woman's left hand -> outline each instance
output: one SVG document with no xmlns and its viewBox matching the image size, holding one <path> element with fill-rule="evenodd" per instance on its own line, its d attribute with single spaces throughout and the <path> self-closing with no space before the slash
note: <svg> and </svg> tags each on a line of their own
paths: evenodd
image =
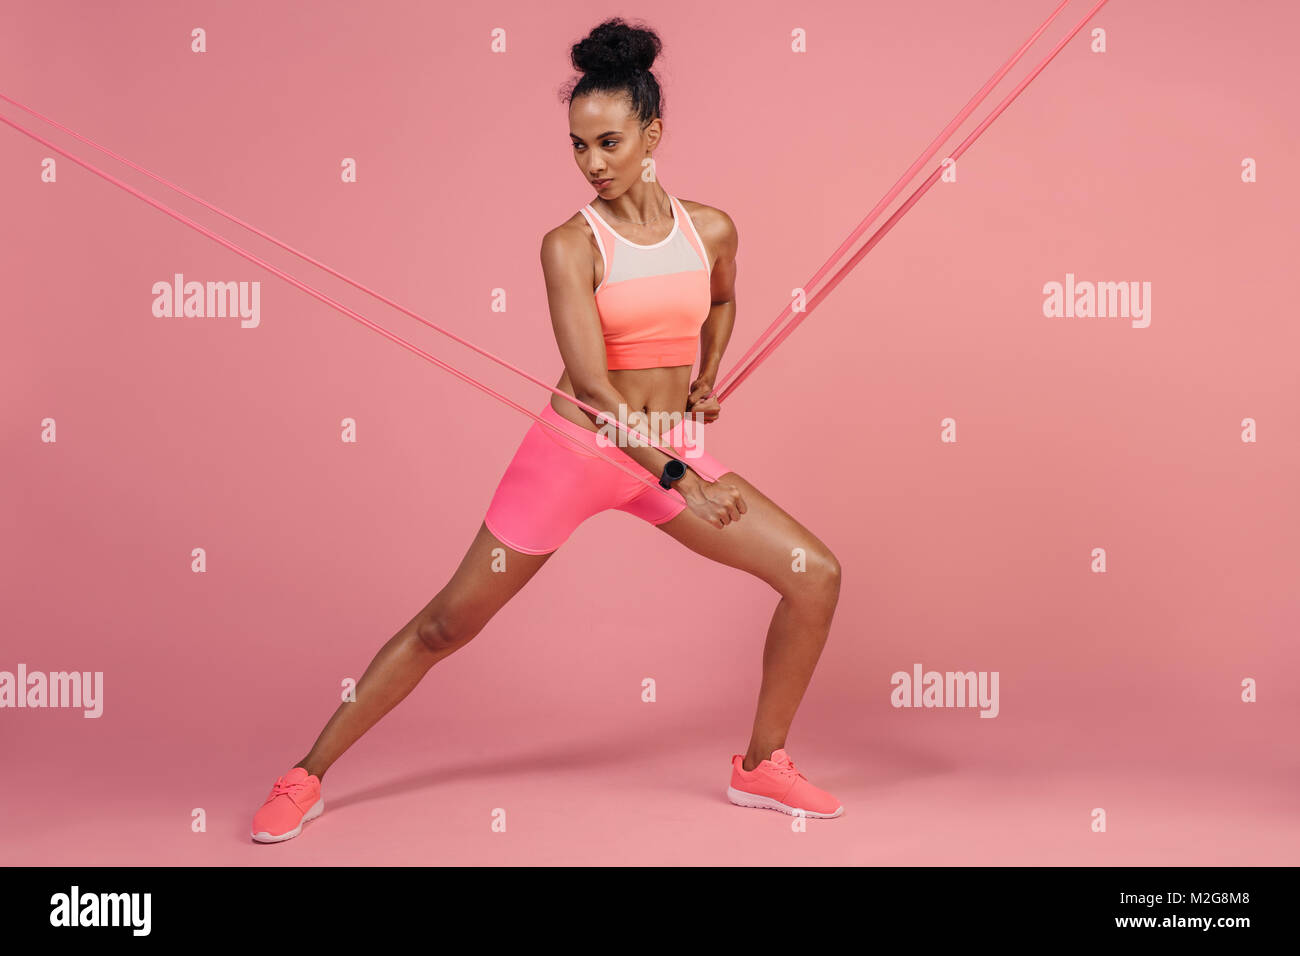
<svg viewBox="0 0 1300 956">
<path fill-rule="evenodd" d="M 712 379 L 701 377 L 692 383 L 687 405 L 688 413 L 701 416 L 698 420 L 709 423 L 717 419 L 720 412 L 720 402 L 712 395 L 713 383 Z"/>
</svg>

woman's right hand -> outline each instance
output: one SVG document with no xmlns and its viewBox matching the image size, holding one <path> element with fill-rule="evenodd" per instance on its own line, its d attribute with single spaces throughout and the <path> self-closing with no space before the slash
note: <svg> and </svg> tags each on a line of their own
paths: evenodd
<svg viewBox="0 0 1300 956">
<path fill-rule="evenodd" d="M 740 518 L 748 510 L 739 488 L 732 484 L 721 482 L 708 482 L 697 476 L 695 472 L 689 470 L 688 477 L 694 479 L 692 484 L 679 489 L 691 511 L 715 527 L 720 529 Z"/>
</svg>

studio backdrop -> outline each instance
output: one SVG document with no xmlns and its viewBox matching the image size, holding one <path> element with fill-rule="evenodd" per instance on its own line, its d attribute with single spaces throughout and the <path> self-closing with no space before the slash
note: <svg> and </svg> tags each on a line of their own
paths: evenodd
<svg viewBox="0 0 1300 956">
<path fill-rule="evenodd" d="M 1075 0 L 874 222 L 859 246 L 936 170 L 934 183 L 809 312 L 807 283 L 966 103 L 1053 10 L 1054 0 L 926 3 L 530 3 L 161 2 L 12 4 L 0 34 L 0 282 L 4 297 L 0 635 L 0 862 L 8 864 L 1275 864 L 1296 862 L 1299 392 L 1292 280 L 1300 206 L 1293 42 L 1300 16 L 1289 2 L 1110 2 L 1098 10 L 957 160 L 951 152 L 1095 5 Z M 654 173 L 670 195 L 723 210 L 737 226 L 736 320 L 724 372 L 783 314 L 803 320 L 723 402 L 705 447 L 826 543 L 842 566 L 840 603 L 786 747 L 847 809 L 834 821 L 739 810 L 725 799 L 729 756 L 746 748 L 776 591 L 621 512 L 591 517 L 468 646 L 446 659 L 328 772 L 329 813 L 281 848 L 250 843 L 247 826 L 270 781 L 301 757 L 376 651 L 445 585 L 475 537 L 501 473 L 550 392 L 436 327 L 554 386 L 562 371 L 539 258 L 542 237 L 595 197 L 575 162 L 562 89 L 571 44 L 613 13 L 650 25 L 662 38 L 663 131 Z M 226 212 L 335 270 L 325 271 L 214 211 Z M 509 398 L 519 409 L 438 365 L 443 362 Z"/>
</svg>

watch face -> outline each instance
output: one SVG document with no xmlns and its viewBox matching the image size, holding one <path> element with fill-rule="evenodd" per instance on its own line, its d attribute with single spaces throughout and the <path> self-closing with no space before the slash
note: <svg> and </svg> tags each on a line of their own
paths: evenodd
<svg viewBox="0 0 1300 956">
<path fill-rule="evenodd" d="M 672 459 L 667 464 L 667 472 L 669 477 L 674 480 L 679 479 L 685 475 L 686 467 L 684 463 L 676 459 Z"/>
</svg>

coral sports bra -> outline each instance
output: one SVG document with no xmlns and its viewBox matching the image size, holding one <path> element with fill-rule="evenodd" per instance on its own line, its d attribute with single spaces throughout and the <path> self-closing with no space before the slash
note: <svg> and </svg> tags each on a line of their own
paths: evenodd
<svg viewBox="0 0 1300 956">
<path fill-rule="evenodd" d="M 698 355 L 700 330 L 711 309 L 711 266 L 699 235 L 681 203 L 669 194 L 674 223 L 669 235 L 659 242 L 647 245 L 632 242 L 614 231 L 588 203 L 581 211 L 593 230 L 603 258 L 604 273 L 594 295 L 603 330 L 608 370 L 693 365 Z"/>
</svg>

